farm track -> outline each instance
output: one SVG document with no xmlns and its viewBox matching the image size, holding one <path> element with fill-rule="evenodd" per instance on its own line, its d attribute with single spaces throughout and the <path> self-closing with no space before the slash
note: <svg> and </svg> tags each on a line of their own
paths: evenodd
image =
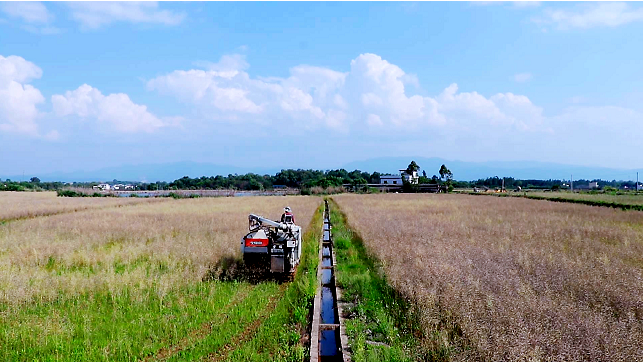
<svg viewBox="0 0 643 362">
<path fill-rule="evenodd" d="M 123 204 L 108 205 L 95 207 L 81 207 L 68 210 L 64 210 L 40 214 L 36 214 L 24 216 L 4 218 L 5 219 L 0 219 L 0 226 L 12 222 L 28 220 L 60 215 L 69 214 L 79 213 L 89 211 L 96 211 L 109 209 L 114 208 L 128 207 L 132 206 L 143 205 L 152 202 L 147 200 L 146 202 Z M 155 203 L 162 204 L 167 202 L 171 202 L 171 200 L 163 200 L 161 201 L 154 201 Z"/>
<path fill-rule="evenodd" d="M 211 321 L 205 322 L 198 328 L 190 332 L 189 336 L 185 337 L 173 346 L 162 348 L 152 355 L 151 355 L 141 360 L 146 362 L 164 360 L 169 358 L 183 350 L 189 347 L 190 343 L 205 338 L 212 330 L 214 326 L 221 324 L 224 318 L 219 318 L 223 315 L 226 315 L 235 307 L 247 298 L 253 288 L 248 285 L 245 289 L 237 293 L 224 309 Z"/>
<path fill-rule="evenodd" d="M 216 351 L 207 356 L 205 359 L 212 362 L 217 362 L 226 360 L 231 353 L 240 345 L 250 340 L 256 333 L 259 328 L 277 306 L 280 299 L 277 297 L 282 297 L 288 285 L 284 283 L 280 286 L 278 295 L 272 297 L 257 319 L 248 325 L 244 330 L 233 337 L 232 340 Z"/>
</svg>

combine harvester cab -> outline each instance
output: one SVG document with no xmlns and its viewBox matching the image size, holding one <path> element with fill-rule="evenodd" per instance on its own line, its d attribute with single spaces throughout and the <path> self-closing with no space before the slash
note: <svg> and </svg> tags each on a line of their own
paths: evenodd
<svg viewBox="0 0 643 362">
<path fill-rule="evenodd" d="M 301 228 L 290 221 L 283 223 L 270 220 L 250 213 L 249 218 L 249 233 L 242 238 L 241 243 L 241 250 L 245 265 L 257 267 L 262 271 L 270 270 L 273 273 L 294 274 L 301 256 Z"/>
</svg>

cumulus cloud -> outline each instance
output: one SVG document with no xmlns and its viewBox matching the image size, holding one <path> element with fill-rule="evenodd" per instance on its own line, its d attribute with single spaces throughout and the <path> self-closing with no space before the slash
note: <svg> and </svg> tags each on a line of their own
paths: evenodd
<svg viewBox="0 0 643 362">
<path fill-rule="evenodd" d="M 634 22 L 643 20 L 643 7 L 634 7 L 627 3 L 621 2 L 609 2 L 605 3 L 600 3 L 588 4 L 580 6 L 575 11 L 547 9 L 544 13 L 544 17 L 534 19 L 536 23 L 555 24 L 559 29 L 580 28 L 584 29 L 595 27 L 614 27 Z"/>
<path fill-rule="evenodd" d="M 108 24 L 115 22 L 146 23 L 153 23 L 167 25 L 176 25 L 182 22 L 186 15 L 182 13 L 175 13 L 168 10 L 160 10 L 158 2 L 70 2 L 68 5 L 72 12 L 72 17 L 84 27 L 90 29 L 95 29 Z"/>
<path fill-rule="evenodd" d="M 459 92 L 457 84 L 452 84 L 434 98 L 411 93 L 406 87 L 410 79 L 418 79 L 404 72 L 400 67 L 385 60 L 375 54 L 360 54 L 350 62 L 350 71 L 345 73 L 326 68 L 306 65 L 297 66 L 290 69 L 290 76 L 286 78 L 253 78 L 245 71 L 250 66 L 242 55 L 223 56 L 218 63 L 199 62 L 205 69 L 178 70 L 155 78 L 147 82 L 148 88 L 197 106 L 208 118 L 220 122 L 246 120 L 266 123 L 276 120 L 297 128 L 312 128 L 325 127 L 346 132 L 352 128 L 369 129 L 388 132 L 431 127 L 447 127 L 459 130 L 470 130 L 483 125 L 502 127 L 525 131 L 535 130 L 542 122 L 542 110 L 532 104 L 528 97 L 509 93 L 502 93 L 487 97 L 475 92 Z"/>
<path fill-rule="evenodd" d="M 514 80 L 517 82 L 526 82 L 532 79 L 532 74 L 530 73 L 519 73 L 514 75 Z"/>
<path fill-rule="evenodd" d="M 38 109 L 38 104 L 43 103 L 44 98 L 38 89 L 27 83 L 42 76 L 42 70 L 34 64 L 18 56 L 12 56 L 4 57 L 0 55 L 0 131 L 20 133 L 36 136 L 40 136 L 38 126 L 36 121 L 41 115 Z"/>
<path fill-rule="evenodd" d="M 88 85 L 84 84 L 74 91 L 68 91 L 63 95 L 56 95 L 52 96 L 52 101 L 54 112 L 57 116 L 62 117 L 73 115 L 83 119 L 94 119 L 117 131 L 132 133 L 137 132 L 152 132 L 165 125 L 163 121 L 148 111 L 146 106 L 137 104 L 131 101 L 128 95 L 122 93 L 103 95 L 99 90 Z"/>
<path fill-rule="evenodd" d="M 46 23 L 53 19 L 53 15 L 49 13 L 45 5 L 40 2 L 2 2 L 0 5 L 0 10 L 12 17 L 19 18 L 28 23 Z"/>
<path fill-rule="evenodd" d="M 204 113 L 219 119 L 234 120 L 240 116 L 259 121 L 276 117 L 280 119 L 286 118 L 304 128 L 323 123 L 332 127 L 337 127 L 345 117 L 340 112 L 346 103 L 336 92 L 337 85 L 344 80 L 344 74 L 324 68 L 305 66 L 301 66 L 291 69 L 291 76 L 287 78 L 253 79 L 243 70 L 248 67 L 242 55 L 223 56 L 218 63 L 208 64 L 208 70 L 197 69 L 187 70 L 178 70 L 151 80 L 147 83 L 148 89 L 174 96 L 184 102 L 199 105 Z"/>
</svg>

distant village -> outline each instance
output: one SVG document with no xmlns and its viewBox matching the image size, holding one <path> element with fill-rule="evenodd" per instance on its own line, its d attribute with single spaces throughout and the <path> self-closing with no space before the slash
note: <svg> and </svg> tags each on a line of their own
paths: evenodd
<svg viewBox="0 0 643 362">
<path fill-rule="evenodd" d="M 112 190 L 119 191 L 134 190 L 136 186 L 129 184 L 117 184 L 111 185 L 107 183 L 103 183 L 101 184 L 92 186 L 92 189 L 96 190 L 107 191 L 114 191 Z"/>
</svg>

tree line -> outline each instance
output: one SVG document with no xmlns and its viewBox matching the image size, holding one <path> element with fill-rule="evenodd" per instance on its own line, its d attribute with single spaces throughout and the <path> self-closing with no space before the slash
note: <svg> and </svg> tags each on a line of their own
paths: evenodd
<svg viewBox="0 0 643 362">
<path fill-rule="evenodd" d="M 13 181 L 9 179 L 4 180 L 0 179 L 0 191 L 40 191 L 57 190 L 62 188 L 66 184 L 62 182 L 42 182 L 38 177 L 34 177 L 27 181 Z"/>
<path fill-rule="evenodd" d="M 135 190 L 165 190 L 230 189 L 247 191 L 254 190 L 270 190 L 283 187 L 302 189 L 307 189 L 318 187 L 325 189 L 349 184 L 356 187 L 366 188 L 367 184 L 380 184 L 380 176 L 391 174 L 376 172 L 371 173 L 358 170 L 350 171 L 343 169 L 330 170 L 296 169 L 284 169 L 274 175 L 262 175 L 251 173 L 240 175 L 234 174 L 192 178 L 186 176 L 171 182 L 156 182 L 150 183 L 112 180 L 113 184 L 120 183 L 134 185 Z M 470 188 L 477 187 L 500 188 L 503 184 L 508 189 L 526 188 L 535 189 L 570 189 L 568 180 L 550 179 L 546 180 L 530 179 L 515 179 L 511 177 L 502 178 L 497 176 L 470 181 L 455 181 L 453 173 L 443 164 L 435 175 L 429 177 L 426 170 L 422 171 L 418 181 L 422 184 L 439 184 L 450 190 L 454 188 Z M 54 182 L 43 182 L 36 176 L 27 181 L 0 180 L 0 191 L 34 191 L 57 190 L 67 187 L 91 188 L 99 183 L 95 182 L 76 182 L 72 183 Z M 591 180 L 574 180 L 575 185 L 586 185 L 595 180 L 603 187 L 621 188 L 625 186 L 631 189 L 636 188 L 635 181 L 601 180 L 597 179 Z M 411 161 L 406 170 L 410 175 L 421 170 L 420 166 L 415 161 Z"/>
<path fill-rule="evenodd" d="M 358 184 L 379 183 L 381 174 L 378 172 L 369 173 L 356 170 L 350 172 L 344 169 L 322 171 L 320 170 L 287 169 L 281 171 L 274 175 L 262 175 L 251 173 L 242 175 L 214 176 L 208 177 L 192 178 L 185 176 L 168 184 L 168 189 L 227 189 L 250 190 L 267 190 L 282 187 L 305 189 L 315 187 L 320 187 L 324 188 L 341 186 L 344 184 Z"/>
</svg>

